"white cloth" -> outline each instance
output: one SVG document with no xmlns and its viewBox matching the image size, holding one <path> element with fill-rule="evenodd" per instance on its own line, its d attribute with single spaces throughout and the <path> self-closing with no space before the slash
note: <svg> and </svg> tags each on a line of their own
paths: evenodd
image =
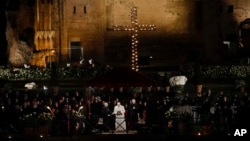
<svg viewBox="0 0 250 141">
<path fill-rule="evenodd" d="M 123 105 L 118 104 L 118 106 L 117 104 L 114 108 L 114 113 L 116 117 L 116 121 L 115 126 L 116 131 L 125 131 L 126 129 L 125 113 L 125 109 Z"/>
</svg>

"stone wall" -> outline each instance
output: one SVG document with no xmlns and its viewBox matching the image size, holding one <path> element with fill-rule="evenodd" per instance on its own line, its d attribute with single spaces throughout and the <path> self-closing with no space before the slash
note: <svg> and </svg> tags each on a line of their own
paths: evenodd
<svg viewBox="0 0 250 141">
<path fill-rule="evenodd" d="M 157 27 L 157 31 L 138 31 L 138 48 L 139 56 L 153 56 L 149 61 L 149 66 L 167 66 L 180 65 L 194 62 L 197 59 L 215 63 L 221 62 L 225 62 L 237 59 L 238 48 L 237 39 L 239 23 L 249 17 L 250 12 L 249 8 L 250 2 L 243 0 L 157 0 L 157 2 L 150 0 L 97 0 L 93 1 L 85 0 L 66 1 L 61 0 L 57 1 L 53 1 L 52 18 L 52 28 L 55 32 L 55 36 L 54 45 L 56 49 L 57 56 L 57 60 L 60 64 L 65 65 L 69 58 L 69 46 L 71 41 L 78 41 L 83 49 L 83 58 L 92 58 L 96 61 L 116 66 L 126 66 L 130 65 L 131 53 L 131 34 L 129 31 L 125 32 L 117 32 L 106 30 L 111 28 L 115 25 L 130 25 L 131 7 L 135 5 L 138 9 L 137 17 L 138 19 L 138 24 L 144 24 L 148 25 L 153 24 Z M 20 32 L 27 27 L 33 27 L 35 18 L 34 13 L 35 5 L 28 5 L 25 1 L 21 1 L 18 16 L 18 26 L 17 30 Z M 230 47 L 223 46 L 223 41 L 230 41 Z"/>
</svg>

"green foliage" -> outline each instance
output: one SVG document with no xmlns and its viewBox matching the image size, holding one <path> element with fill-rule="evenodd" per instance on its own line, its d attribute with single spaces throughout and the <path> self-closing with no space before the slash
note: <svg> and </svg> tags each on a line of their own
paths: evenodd
<svg viewBox="0 0 250 141">
<path fill-rule="evenodd" d="M 56 72 L 54 72 L 53 73 L 51 68 L 32 68 L 28 69 L 22 68 L 0 68 L 0 78 L 6 80 L 48 80 L 52 79 L 52 78 L 57 80 L 64 79 L 81 79 L 90 80 L 97 76 L 98 75 L 102 74 L 111 69 L 113 67 L 103 66 L 98 66 L 96 67 L 71 67 L 67 68 L 63 67 L 57 67 L 56 70 L 52 70 Z M 183 70 L 183 72 L 188 79 L 191 78 L 195 79 L 195 81 L 200 82 L 203 80 L 214 79 L 227 79 L 229 78 L 234 79 L 238 79 L 249 78 L 250 76 L 250 66 L 246 65 L 247 66 L 239 66 L 233 65 L 235 66 L 201 66 L 194 68 L 190 68 L 186 70 Z M 155 72 L 141 72 L 150 77 L 158 83 L 158 84 L 167 85 L 169 77 L 172 74 L 171 71 L 164 71 L 165 75 L 164 77 L 159 75 L 157 71 L 153 71 Z M 52 74 L 56 74 L 56 76 L 51 76 Z M 199 68 L 199 71 L 197 71 L 197 68 Z"/>
<path fill-rule="evenodd" d="M 88 80 L 92 79 L 98 75 L 102 74 L 111 69 L 112 68 L 108 67 L 101 66 L 99 67 L 90 68 L 86 67 L 73 67 L 65 68 L 59 67 L 55 69 L 45 68 L 32 68 L 28 69 L 22 68 L 7 68 L 9 69 L 0 68 L 0 78 L 4 80 L 51 80 L 51 78 L 54 82 L 55 80 L 80 79 Z M 56 73 L 56 76 L 52 76 L 55 75 Z"/>
<path fill-rule="evenodd" d="M 207 78 L 236 78 L 241 78 L 250 77 L 250 66 L 246 66 L 240 65 L 242 66 L 238 66 L 232 65 L 234 66 L 202 66 L 201 69 L 201 73 L 202 77 Z"/>
<path fill-rule="evenodd" d="M 24 125 L 24 126 L 28 127 L 32 127 L 38 125 L 42 125 L 47 124 L 53 119 L 53 115 L 50 113 L 42 112 L 44 113 L 42 113 L 38 115 L 35 113 L 28 114 L 24 115 L 21 117 L 20 118 L 20 119 Z"/>
<path fill-rule="evenodd" d="M 203 129 L 202 125 L 198 124 L 195 124 L 191 126 L 191 129 L 194 134 L 201 133 L 202 133 Z"/>
<path fill-rule="evenodd" d="M 22 122 L 26 127 L 30 127 L 35 126 L 37 122 L 37 118 L 36 115 L 31 113 L 32 114 L 27 114 L 21 117 L 20 118 L 20 119 Z"/>
<path fill-rule="evenodd" d="M 166 116 L 167 120 L 180 121 L 188 121 L 192 119 L 192 117 L 190 113 L 186 112 L 179 112 L 175 110 L 170 110 L 165 112 L 165 118 Z"/>
<path fill-rule="evenodd" d="M 51 120 L 52 122 L 53 116 L 51 113 L 42 112 L 44 113 L 39 114 L 37 118 L 40 125 L 41 124 L 48 124 Z"/>
<path fill-rule="evenodd" d="M 246 84 L 245 80 L 241 79 L 238 79 L 235 81 L 236 85 L 236 89 L 238 89 L 242 87 L 245 87 L 246 85 Z"/>
</svg>

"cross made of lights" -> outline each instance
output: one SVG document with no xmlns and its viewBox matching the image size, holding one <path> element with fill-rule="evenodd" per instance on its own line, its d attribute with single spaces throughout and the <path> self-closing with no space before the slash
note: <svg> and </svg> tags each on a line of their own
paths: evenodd
<svg viewBox="0 0 250 141">
<path fill-rule="evenodd" d="M 139 70 L 138 61 L 138 38 L 137 40 L 138 35 L 138 31 L 154 31 L 156 30 L 156 26 L 154 25 L 143 25 L 145 24 L 140 25 L 138 24 L 137 15 L 137 7 L 132 7 L 131 10 L 131 25 L 117 26 L 113 26 L 111 30 L 116 31 L 131 31 L 131 44 L 132 48 L 131 61 L 131 66 L 133 70 L 137 71 Z"/>
</svg>

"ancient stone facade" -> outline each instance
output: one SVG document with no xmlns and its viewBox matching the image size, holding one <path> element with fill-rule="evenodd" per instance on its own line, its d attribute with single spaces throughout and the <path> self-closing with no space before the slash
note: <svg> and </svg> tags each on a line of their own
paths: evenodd
<svg viewBox="0 0 250 141">
<path fill-rule="evenodd" d="M 116 66 L 127 66 L 131 65 L 131 31 L 117 31 L 109 30 L 116 26 L 131 26 L 131 7 L 137 7 L 137 22 L 141 25 L 156 25 L 156 31 L 138 31 L 138 57 L 139 65 L 153 66 L 169 66 L 185 64 L 191 62 L 202 59 L 203 60 L 215 62 L 219 60 L 226 60 L 228 56 L 237 56 L 238 40 L 238 29 L 241 22 L 250 17 L 250 2 L 243 0 L 158 0 L 157 1 L 148 0 L 56 0 L 38 0 L 31 6 L 27 6 L 21 5 L 19 16 L 20 23 L 19 24 L 21 30 L 31 26 L 35 30 L 34 42 L 36 50 L 45 49 L 51 49 L 55 50 L 55 57 L 50 61 L 54 61 L 61 65 L 66 65 L 67 61 L 76 62 L 83 58 L 88 59 L 92 58 L 95 61 Z M 146 62 L 141 60 L 146 58 Z"/>
</svg>

